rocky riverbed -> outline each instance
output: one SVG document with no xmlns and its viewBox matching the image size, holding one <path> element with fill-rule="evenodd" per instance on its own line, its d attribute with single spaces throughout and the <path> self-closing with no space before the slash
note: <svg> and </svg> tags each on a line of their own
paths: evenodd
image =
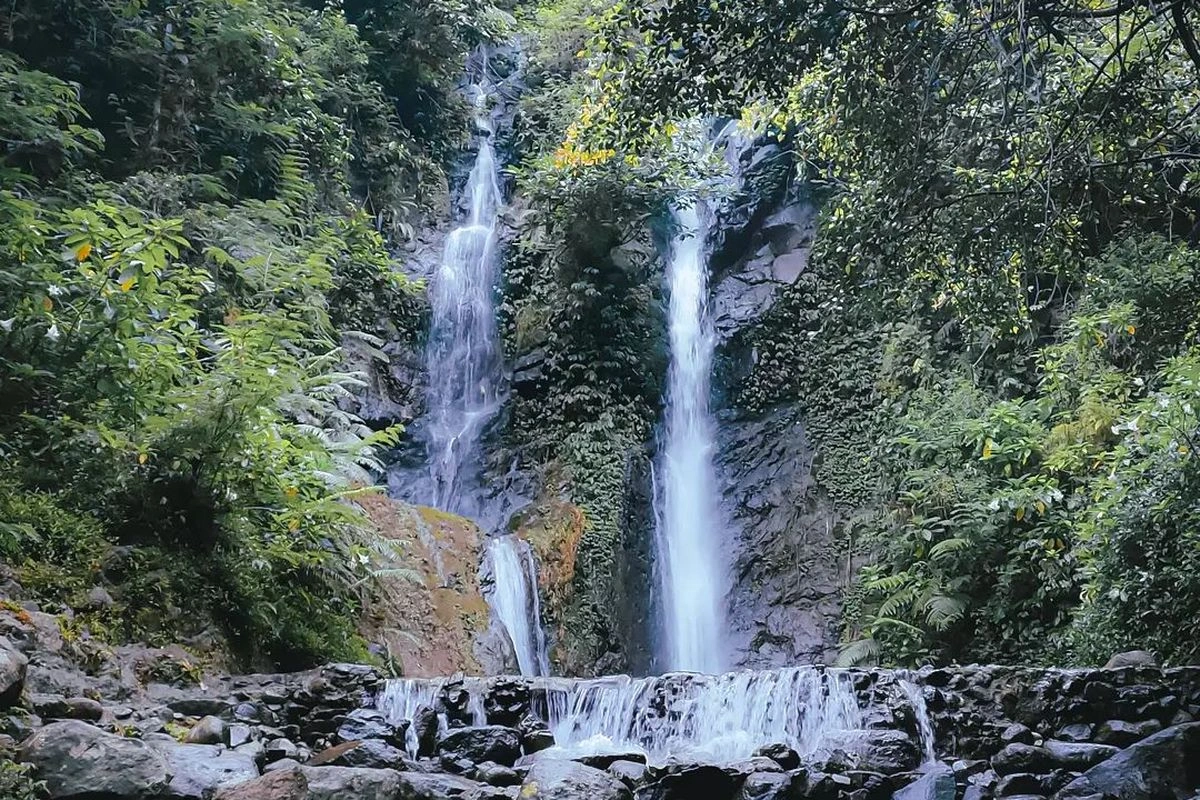
<svg viewBox="0 0 1200 800">
<path fill-rule="evenodd" d="M 32 639 L 0 640 L 0 751 L 26 768 L 51 800 L 145 800 L 159 798 L 238 800 L 464 798 L 586 800 L 985 800 L 991 798 L 1190 800 L 1200 786 L 1200 668 L 1116 667 L 1097 671 L 970 667 L 914 671 L 810 669 L 828 696 L 835 678 L 857 709 L 858 731 L 823 730 L 801 744 L 770 740 L 770 725 L 754 730 L 765 739 L 735 756 L 655 751 L 656 726 L 692 725 L 697 690 L 732 679 L 675 674 L 637 682 L 636 724 L 588 747 L 562 747 L 563 712 L 553 698 L 581 687 L 570 679 L 458 678 L 396 684 L 368 666 L 339 664 L 304 673 L 208 677 L 130 668 L 126 676 L 91 676 L 79 669 L 69 681 L 61 664 L 48 664 Z M 393 702 L 398 688 L 421 701 L 403 709 Z M 166 663 L 170 652 L 144 650 L 132 655 Z M 815 705 L 788 710 L 803 719 Z"/>
</svg>

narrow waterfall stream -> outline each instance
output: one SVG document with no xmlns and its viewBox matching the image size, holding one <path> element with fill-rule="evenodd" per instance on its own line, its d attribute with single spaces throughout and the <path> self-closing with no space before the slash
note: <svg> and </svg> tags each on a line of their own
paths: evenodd
<svg viewBox="0 0 1200 800">
<path fill-rule="evenodd" d="M 426 358 L 428 380 L 427 399 L 429 418 L 429 465 L 433 488 L 433 505 L 452 511 L 467 510 L 468 482 L 477 478 L 481 462 L 480 441 L 485 428 L 501 407 L 500 380 L 502 361 L 497 330 L 494 294 L 497 280 L 496 225 L 502 202 L 489 108 L 489 87 L 485 79 L 473 87 L 476 129 L 480 131 L 478 151 L 464 191 L 468 204 L 467 218 L 446 240 L 442 259 L 430 286 L 431 319 Z"/>
<path fill-rule="evenodd" d="M 549 675 L 549 666 L 544 633 L 540 624 L 541 614 L 535 561 L 529 544 L 513 535 L 492 537 L 489 548 L 495 585 L 491 606 L 512 639 L 521 674 L 529 676 Z"/>
<path fill-rule="evenodd" d="M 481 443 L 487 427 L 503 406 L 503 362 L 496 316 L 496 285 L 499 278 L 498 223 L 503 204 L 491 107 L 497 88 L 490 82 L 487 52 L 481 49 L 474 58 L 481 78 L 469 90 L 475 111 L 473 123 L 478 143 L 475 159 L 463 192 L 468 212 L 463 222 L 448 235 L 440 264 L 430 284 L 431 320 L 426 354 L 429 474 L 433 506 L 477 519 L 482 516 L 481 483 L 484 459 Z M 530 547 L 510 536 L 493 538 L 487 548 L 493 567 L 494 588 L 487 600 L 511 639 L 522 675 L 548 675 L 549 667 L 537 593 L 536 567 Z"/>
<path fill-rule="evenodd" d="M 664 436 L 657 476 L 657 546 L 664 666 L 671 670 L 717 673 L 724 668 L 725 590 L 727 580 L 720 552 L 721 524 L 713 462 L 714 434 L 709 405 L 710 379 L 715 341 L 707 311 L 707 264 L 704 255 L 705 231 L 694 205 L 675 209 L 676 234 L 672 242 L 668 265 L 670 362 Z"/>
</svg>

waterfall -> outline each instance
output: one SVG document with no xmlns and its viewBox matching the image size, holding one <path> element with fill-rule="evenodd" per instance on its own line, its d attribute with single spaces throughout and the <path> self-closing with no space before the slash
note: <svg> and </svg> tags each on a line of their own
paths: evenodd
<svg viewBox="0 0 1200 800">
<path fill-rule="evenodd" d="M 480 132 L 478 150 L 464 193 L 468 206 L 467 219 L 448 236 L 439 267 L 430 285 L 431 321 L 426 356 L 430 475 L 433 486 L 433 504 L 442 509 L 463 510 L 468 493 L 467 481 L 475 475 L 464 475 L 465 469 L 477 472 L 481 463 L 480 441 L 485 428 L 501 407 L 501 360 L 494 295 L 497 278 L 496 249 L 496 227 L 501 201 L 492 125 L 488 110 L 490 95 L 486 80 L 473 87 L 476 129 Z"/>
<path fill-rule="evenodd" d="M 709 408 L 710 375 L 715 340 L 707 314 L 707 264 L 704 255 L 704 231 L 694 205 L 675 209 L 676 232 L 668 261 L 670 366 L 665 421 L 665 436 L 656 478 L 657 564 L 663 625 L 665 665 L 668 669 L 712 673 L 721 672 L 724 660 L 722 633 L 725 627 L 726 576 L 720 553 L 720 517 L 713 463 L 714 427 Z"/>
<path fill-rule="evenodd" d="M 624 675 L 593 679 L 538 679 L 530 684 L 536 712 L 548 725 L 557 743 L 547 756 L 572 757 L 602 753 L 642 753 L 653 763 L 662 763 L 671 757 L 725 763 L 746 759 L 763 745 L 786 744 L 804 756 L 842 744 L 845 732 L 862 731 L 865 725 L 850 671 L 808 667 L 747 671 L 711 676 L 669 675 L 636 679 Z M 428 694 L 404 681 L 389 681 L 377 704 L 393 723 L 410 718 L 418 705 L 427 704 Z M 485 680 L 463 683 L 475 703 L 486 690 Z M 438 693 L 442 682 L 424 682 Z"/>
<path fill-rule="evenodd" d="M 489 544 L 494 586 L 489 602 L 512 640 L 521 674 L 528 676 L 549 675 L 549 666 L 545 638 L 540 622 L 541 615 L 535 562 L 530 544 L 513 535 L 492 537 Z"/>
<path fill-rule="evenodd" d="M 927 764 L 936 761 L 934 730 L 922 689 L 919 685 L 905 678 L 901 678 L 898 682 L 901 689 L 912 709 L 917 726 L 919 741 L 921 746 L 923 763 Z"/>
</svg>

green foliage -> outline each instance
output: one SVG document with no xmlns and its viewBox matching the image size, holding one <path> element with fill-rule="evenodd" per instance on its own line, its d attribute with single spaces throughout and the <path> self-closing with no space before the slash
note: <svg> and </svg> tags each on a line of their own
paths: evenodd
<svg viewBox="0 0 1200 800">
<path fill-rule="evenodd" d="M 4 753 L 0 751 L 0 797 L 4 800 L 39 800 L 46 795 L 44 783 L 32 779 L 32 765 L 26 764 L 19 764 L 4 757 Z"/>
</svg>

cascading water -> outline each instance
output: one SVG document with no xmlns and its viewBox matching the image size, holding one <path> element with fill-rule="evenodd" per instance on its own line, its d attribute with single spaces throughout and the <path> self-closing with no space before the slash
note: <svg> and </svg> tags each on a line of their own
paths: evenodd
<svg viewBox="0 0 1200 800">
<path fill-rule="evenodd" d="M 535 563 L 531 548 L 528 543 L 512 535 L 491 538 L 489 548 L 495 585 L 490 601 L 493 609 L 512 640 L 521 674 L 529 676 L 549 675 L 549 668 L 545 637 L 540 622 L 541 616 Z"/>
<path fill-rule="evenodd" d="M 714 427 L 709 408 L 710 377 L 715 340 L 707 314 L 707 265 L 704 256 L 704 230 L 695 206 L 677 208 L 674 215 L 677 231 L 672 243 L 668 264 L 670 365 L 663 447 L 657 471 L 657 550 L 665 668 L 714 674 L 721 671 L 725 662 L 722 638 L 725 622 L 726 576 L 720 553 L 720 513 L 713 462 Z"/>
<path fill-rule="evenodd" d="M 481 79 L 469 88 L 475 108 L 474 124 L 478 141 L 477 153 L 463 193 L 467 209 L 465 221 L 449 234 L 430 289 L 431 319 L 426 355 L 427 393 L 427 432 L 430 491 L 422 493 L 436 507 L 481 519 L 486 513 L 479 488 L 483 458 L 481 443 L 486 428 L 503 406 L 502 357 L 496 319 L 495 291 L 498 278 L 497 225 L 503 203 L 491 110 L 496 88 L 489 82 L 487 52 L 482 50 L 475 57 Z M 514 537 L 501 537 L 488 544 L 493 565 L 494 587 L 487 599 L 512 640 L 523 675 L 548 674 L 545 640 L 540 623 L 535 564 L 527 545 L 522 552 Z"/>
<path fill-rule="evenodd" d="M 473 87 L 476 129 L 480 132 L 478 151 L 464 191 L 469 210 L 465 222 L 450 233 L 430 289 L 431 321 L 426 352 L 429 456 L 434 506 L 453 511 L 470 511 L 466 504 L 469 495 L 467 470 L 477 471 L 481 461 L 480 442 L 483 432 L 502 405 L 501 384 L 501 356 L 497 331 L 494 292 L 497 279 L 496 228 L 501 201 L 492 124 L 488 111 L 490 95 L 486 79 Z"/>
<path fill-rule="evenodd" d="M 936 761 L 935 744 L 935 735 L 922 687 L 907 678 L 901 677 L 898 682 L 901 690 L 911 706 L 917 727 L 918 736 L 922 751 L 922 761 L 927 764 Z"/>
</svg>

